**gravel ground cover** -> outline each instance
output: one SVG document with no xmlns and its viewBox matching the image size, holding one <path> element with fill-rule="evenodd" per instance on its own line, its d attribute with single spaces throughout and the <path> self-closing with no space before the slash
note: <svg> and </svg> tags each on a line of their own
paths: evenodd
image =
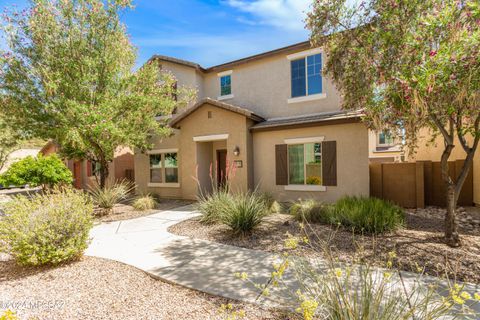
<svg viewBox="0 0 480 320">
<path fill-rule="evenodd" d="M 448 276 L 457 280 L 475 283 L 480 283 L 480 235 L 476 227 L 472 227 L 465 222 L 461 223 L 459 228 L 463 242 L 462 246 L 458 248 L 450 248 L 443 243 L 443 223 L 444 210 L 437 208 L 406 210 L 406 227 L 395 232 L 378 236 L 355 234 L 350 231 L 326 225 L 312 224 L 305 227 L 313 246 L 317 245 L 319 240 L 328 242 L 334 253 L 340 260 L 347 261 L 354 259 L 362 261 L 368 261 L 379 266 L 384 266 L 388 256 L 388 252 L 395 251 L 397 255 L 395 263 L 400 269 L 409 271 L 418 272 L 423 268 L 427 274 L 442 277 Z M 303 232 L 298 223 L 291 216 L 284 214 L 275 214 L 268 217 L 252 235 L 243 237 L 234 237 L 226 226 L 218 225 L 205 225 L 200 223 L 197 218 L 191 219 L 170 227 L 169 232 L 180 235 L 253 249 L 271 252 L 282 252 L 287 232 L 293 235 L 298 235 Z M 463 221 L 476 221 L 479 208 L 468 208 L 461 213 Z M 307 256 L 320 254 L 316 250 L 304 249 L 297 253 Z M 466 218 L 470 214 L 474 218 Z"/>
<path fill-rule="evenodd" d="M 100 222 L 110 222 L 115 221 L 126 220 L 140 217 L 149 215 L 155 212 L 169 210 L 179 207 L 191 204 L 194 202 L 192 201 L 181 200 L 167 199 L 162 199 L 157 205 L 155 209 L 142 211 L 135 210 L 131 205 L 127 204 L 117 204 L 113 209 L 113 213 L 105 216 L 99 216 L 95 219 Z"/>
<path fill-rule="evenodd" d="M 263 309 L 256 306 L 234 302 L 167 283 L 153 278 L 138 269 L 117 262 L 91 257 L 85 257 L 77 261 L 54 268 L 20 268 L 11 261 L 0 261 L 0 310 L 9 308 L 17 311 L 21 319 L 53 320 L 94 319 L 209 319 L 227 319 L 218 311 L 222 304 L 232 303 L 234 310 L 245 310 L 246 319 L 293 319 L 282 313 Z M 12 303 L 17 303 L 16 308 L 12 308 Z"/>
</svg>

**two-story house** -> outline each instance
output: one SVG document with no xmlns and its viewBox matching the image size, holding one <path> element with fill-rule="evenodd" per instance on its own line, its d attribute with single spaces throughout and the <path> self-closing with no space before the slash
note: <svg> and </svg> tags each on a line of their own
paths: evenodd
<svg viewBox="0 0 480 320">
<path fill-rule="evenodd" d="M 149 192 L 164 197 L 194 199 L 200 191 L 210 191 L 213 184 L 222 185 L 227 174 L 234 190 L 256 189 L 270 193 L 279 200 L 285 201 L 311 197 L 328 202 L 334 201 L 344 195 L 369 195 L 369 134 L 367 128 L 360 122 L 361 112 L 347 112 L 340 110 L 341 96 L 329 79 L 322 76 L 323 54 L 321 48 L 312 48 L 308 41 L 208 68 L 204 68 L 195 63 L 164 56 L 151 57 L 160 62 L 162 70 L 172 72 L 177 79 L 178 85 L 195 88 L 198 93 L 197 99 L 193 105 L 173 117 L 170 122 L 175 134 L 167 138 L 152 137 L 153 148 L 145 153 L 135 152 L 135 180 L 140 192 Z"/>
</svg>

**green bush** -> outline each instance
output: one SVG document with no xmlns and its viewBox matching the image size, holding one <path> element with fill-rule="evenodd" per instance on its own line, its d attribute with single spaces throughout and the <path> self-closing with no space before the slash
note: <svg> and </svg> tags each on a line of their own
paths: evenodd
<svg viewBox="0 0 480 320">
<path fill-rule="evenodd" d="M 0 176 L 0 183 L 6 186 L 19 186 L 28 185 L 32 186 L 53 187 L 60 184 L 71 184 L 73 181 L 73 175 L 63 162 L 56 154 L 46 156 L 40 155 L 36 158 L 29 156 L 12 164 L 4 174 Z"/>
<path fill-rule="evenodd" d="M 127 199 L 130 193 L 134 190 L 134 186 L 131 182 L 127 181 L 122 181 L 111 185 L 106 185 L 103 189 L 99 186 L 95 185 L 89 188 L 89 193 L 93 199 L 93 203 L 98 207 L 102 209 L 102 214 L 110 214 L 114 206 L 122 201 Z"/>
<path fill-rule="evenodd" d="M 299 200 L 293 203 L 292 204 L 289 209 L 289 213 L 294 216 L 296 220 L 303 222 L 315 223 L 325 221 L 322 219 L 322 215 L 325 210 L 325 206 L 323 204 L 312 199 L 306 200 Z"/>
<path fill-rule="evenodd" d="M 155 208 L 157 204 L 157 202 L 153 196 L 149 194 L 146 195 L 142 196 L 141 196 L 137 198 L 133 201 L 132 206 L 137 210 L 141 211 L 150 210 Z"/>
<path fill-rule="evenodd" d="M 350 228 L 356 231 L 375 234 L 382 233 L 394 230 L 404 224 L 404 210 L 390 202 L 376 198 L 362 197 L 349 197 L 348 196 L 339 200 L 332 206 L 326 208 L 320 216 L 323 222 L 331 224 L 339 224 Z"/>
<path fill-rule="evenodd" d="M 212 224 L 220 222 L 221 208 L 225 206 L 230 204 L 233 200 L 232 195 L 225 189 L 219 189 L 206 196 L 202 195 L 199 198 L 196 207 L 201 214 L 200 218 L 200 222 L 207 224 Z"/>
<path fill-rule="evenodd" d="M 219 215 L 219 221 L 232 229 L 237 234 L 245 234 L 250 232 L 262 222 L 263 218 L 271 213 L 269 206 L 264 197 L 256 192 L 249 192 L 247 193 L 243 193 L 232 195 L 229 201 L 227 201 L 219 207 L 220 214 Z"/>
<path fill-rule="evenodd" d="M 93 224 L 92 220 L 93 208 L 89 198 L 82 192 L 69 189 L 54 189 L 51 193 L 37 194 L 30 198 L 21 195 L 16 197 L 5 205 L 3 209 L 5 214 L 0 220 L 0 244 L 4 244 L 0 250 L 13 256 L 20 265 L 33 265 L 56 264 L 79 257 L 88 246 L 89 232 Z"/>
</svg>

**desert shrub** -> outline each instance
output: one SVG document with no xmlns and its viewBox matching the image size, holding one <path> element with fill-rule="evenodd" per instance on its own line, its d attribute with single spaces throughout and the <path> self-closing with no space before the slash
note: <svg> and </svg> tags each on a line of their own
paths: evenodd
<svg viewBox="0 0 480 320">
<path fill-rule="evenodd" d="M 327 319 L 332 320 L 350 320 L 367 319 L 372 320 L 405 319 L 479 319 L 480 314 L 475 310 L 480 299 L 480 293 L 472 292 L 471 285 L 468 291 L 463 285 L 447 282 L 440 278 L 436 280 L 421 274 L 405 277 L 405 273 L 394 267 L 395 251 L 389 252 L 384 268 L 379 268 L 370 263 L 356 264 L 359 260 L 339 261 L 339 253 L 334 248 L 334 243 L 325 240 L 316 233 L 312 233 L 313 238 L 303 235 L 295 236 L 289 235 L 284 244 L 284 250 L 274 263 L 271 271 L 266 275 L 263 283 L 256 282 L 259 276 L 252 277 L 241 270 L 235 273 L 236 277 L 246 282 L 258 291 L 258 296 L 268 296 L 264 303 L 278 299 L 285 301 L 285 293 L 291 297 L 282 307 L 295 310 L 303 320 Z M 299 249 L 308 249 L 316 254 L 308 257 L 296 254 Z"/>
<path fill-rule="evenodd" d="M 88 191 L 92 198 L 94 204 L 101 209 L 101 214 L 109 214 L 115 205 L 128 198 L 130 194 L 134 189 L 134 185 L 128 181 L 122 181 L 111 185 L 106 185 L 103 189 L 98 185 L 91 186 Z"/>
<path fill-rule="evenodd" d="M 200 222 L 207 224 L 211 224 L 218 223 L 220 220 L 221 208 L 225 206 L 230 204 L 232 200 L 232 195 L 225 189 L 219 188 L 221 189 L 214 190 L 211 194 L 207 195 L 201 195 L 198 200 L 196 207 L 201 214 L 200 218 Z"/>
<path fill-rule="evenodd" d="M 250 232 L 262 222 L 263 218 L 271 213 L 267 203 L 262 195 L 256 192 L 249 192 L 245 193 L 240 193 L 231 196 L 230 200 L 219 207 L 220 214 L 219 215 L 219 221 L 232 229 L 237 234 L 245 234 Z"/>
<path fill-rule="evenodd" d="M 157 204 L 157 202 L 153 196 L 149 194 L 146 195 L 138 197 L 133 201 L 132 206 L 137 210 L 141 211 L 150 210 L 155 208 Z"/>
<path fill-rule="evenodd" d="M 282 210 L 283 209 L 281 204 L 275 200 L 275 199 L 271 193 L 265 192 L 261 192 L 263 193 L 259 193 L 259 195 L 265 202 L 271 213 L 280 213 Z"/>
<path fill-rule="evenodd" d="M 304 222 L 314 223 L 323 222 L 322 215 L 325 210 L 325 206 L 321 203 L 312 199 L 306 200 L 299 200 L 291 204 L 289 209 L 289 213 L 294 216 L 297 221 Z"/>
<path fill-rule="evenodd" d="M 402 208 L 390 202 L 376 198 L 364 197 L 353 197 L 347 196 L 337 201 L 334 205 L 327 208 L 320 216 L 325 223 L 334 224 L 339 224 L 357 231 L 376 234 L 394 230 L 403 225 L 404 221 L 404 212 Z"/>
<path fill-rule="evenodd" d="M 0 250 L 13 256 L 20 265 L 32 265 L 57 264 L 80 256 L 88 245 L 89 232 L 93 224 L 92 219 L 93 207 L 88 196 L 81 192 L 68 188 L 64 189 L 54 189 L 52 192 L 37 194 L 30 198 L 22 195 L 13 198 L 13 200 L 4 205 L 3 209 L 5 214 L 0 220 L 0 244 L 4 243 Z"/>
<path fill-rule="evenodd" d="M 12 164 L 4 174 L 0 178 L 0 184 L 7 186 L 21 186 L 26 185 L 47 187 L 51 188 L 60 184 L 71 184 L 73 181 L 73 175 L 63 162 L 56 154 L 46 156 L 40 155 L 36 158 L 29 156 Z"/>
</svg>

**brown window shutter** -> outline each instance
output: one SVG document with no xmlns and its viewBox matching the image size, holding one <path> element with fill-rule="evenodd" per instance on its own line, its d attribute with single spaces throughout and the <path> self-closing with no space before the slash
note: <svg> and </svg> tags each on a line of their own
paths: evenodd
<svg viewBox="0 0 480 320">
<path fill-rule="evenodd" d="M 322 144 L 322 158 L 323 186 L 337 186 L 337 168 L 336 141 L 324 141 Z"/>
<path fill-rule="evenodd" d="M 287 154 L 287 146 L 286 144 L 283 144 L 279 145 L 275 145 L 275 158 L 276 180 L 276 185 L 288 185 L 288 177 Z"/>
</svg>

